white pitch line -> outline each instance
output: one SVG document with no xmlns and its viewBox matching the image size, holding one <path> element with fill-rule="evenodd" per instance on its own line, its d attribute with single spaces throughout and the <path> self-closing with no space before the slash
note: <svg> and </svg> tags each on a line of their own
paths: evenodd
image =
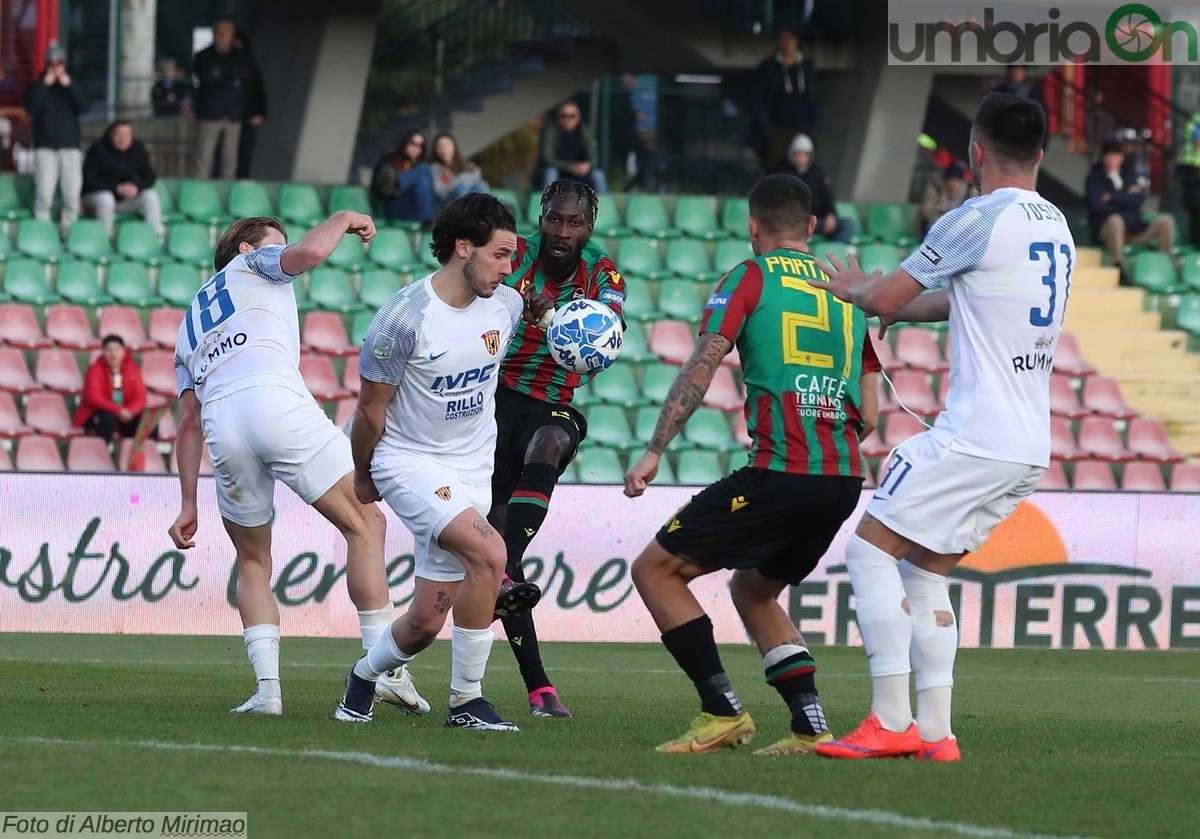
<svg viewBox="0 0 1200 839">
<path fill-rule="evenodd" d="M 833 806 L 803 803 L 773 795 L 735 792 L 709 787 L 683 787 L 660 783 L 648 784 L 633 778 L 611 779 L 556 774 L 552 775 L 495 767 L 455 766 L 411 758 L 382 756 L 370 753 L 326 750 L 295 750 L 278 748 L 196 743 L 191 744 L 156 741 L 88 740 L 67 740 L 51 738 L 4 738 L 0 742 L 75 747 L 96 747 L 119 746 L 162 751 L 217 752 L 291 758 L 308 758 L 360 764 L 372 767 L 430 774 L 465 775 L 511 781 L 614 792 L 643 794 L 715 802 L 734 807 L 751 807 L 839 821 L 865 823 L 900 829 L 950 833 L 982 839 L 1052 839 L 1048 834 L 1032 834 L 1001 828 L 907 816 L 887 811 L 850 809 Z"/>
</svg>

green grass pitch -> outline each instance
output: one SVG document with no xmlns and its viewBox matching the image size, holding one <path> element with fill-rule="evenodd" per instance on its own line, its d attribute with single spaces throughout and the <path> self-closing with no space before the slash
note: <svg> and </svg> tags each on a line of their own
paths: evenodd
<svg viewBox="0 0 1200 839">
<path fill-rule="evenodd" d="M 227 711 L 247 697 L 253 681 L 239 638 L 33 635 L 0 635 L 0 810 L 247 811 L 250 837 L 502 836 L 950 836 L 1195 836 L 1200 829 L 1200 720 L 1200 657 L 1187 653 L 966 650 L 959 654 L 955 720 L 965 759 L 962 764 L 926 764 L 909 760 L 843 763 L 816 758 L 766 759 L 746 749 L 704 757 L 655 754 L 653 746 L 682 732 L 698 709 L 695 693 L 664 650 L 654 645 L 550 644 L 544 651 L 549 670 L 577 717 L 569 720 L 530 719 L 518 674 L 503 640 L 498 638 L 484 687 L 501 712 L 520 723 L 521 733 L 484 733 L 444 730 L 449 644 L 439 641 L 411 668 L 418 686 L 435 709 L 427 718 L 409 718 L 388 707 L 377 709 L 373 725 L 357 726 L 331 721 L 345 672 L 360 652 L 352 640 L 285 639 L 282 647 L 285 714 L 282 718 L 232 717 Z M 818 682 L 831 725 L 839 734 L 858 722 L 870 701 L 865 659 L 860 649 L 817 648 Z M 762 679 L 760 659 L 751 647 L 724 647 L 721 652 L 736 689 L 758 723 L 758 747 L 786 734 L 785 707 Z"/>
</svg>

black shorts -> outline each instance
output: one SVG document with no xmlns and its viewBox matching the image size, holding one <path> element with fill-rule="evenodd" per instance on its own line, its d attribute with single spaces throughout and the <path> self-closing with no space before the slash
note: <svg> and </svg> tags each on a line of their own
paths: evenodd
<svg viewBox="0 0 1200 839">
<path fill-rule="evenodd" d="M 493 506 L 507 504 L 523 470 L 527 450 L 534 435 L 541 427 L 558 426 L 570 436 L 571 444 L 568 454 L 558 466 L 560 477 L 577 453 L 580 442 L 586 438 L 587 426 L 586 420 L 580 412 L 568 405 L 550 403 L 537 399 L 500 384 L 496 396 L 497 442 L 492 483 L 493 491 Z"/>
<path fill-rule="evenodd" d="M 708 569 L 755 569 L 767 577 L 796 585 L 817 566 L 844 522 L 853 514 L 861 495 L 863 478 L 791 474 L 746 466 L 699 492 L 657 532 L 657 541 L 667 552 Z"/>
</svg>

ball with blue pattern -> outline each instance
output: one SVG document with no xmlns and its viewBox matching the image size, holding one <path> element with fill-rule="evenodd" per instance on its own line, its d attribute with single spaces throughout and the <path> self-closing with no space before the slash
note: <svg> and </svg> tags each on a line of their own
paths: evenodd
<svg viewBox="0 0 1200 839">
<path fill-rule="evenodd" d="M 597 301 L 580 299 L 573 301 L 557 311 L 547 332 L 547 343 L 551 354 L 561 367 L 581 375 L 596 374 L 608 368 L 618 356 L 623 344 L 623 328 L 619 317 L 607 306 Z"/>
</svg>

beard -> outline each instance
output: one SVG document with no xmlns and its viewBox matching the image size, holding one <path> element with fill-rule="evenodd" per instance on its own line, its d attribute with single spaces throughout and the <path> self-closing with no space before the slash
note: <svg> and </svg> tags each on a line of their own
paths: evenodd
<svg viewBox="0 0 1200 839">
<path fill-rule="evenodd" d="M 463 265 L 463 274 L 468 286 L 477 297 L 488 298 L 493 296 L 494 290 L 489 283 L 481 278 L 478 263 L 478 258 L 476 254 L 472 254 Z"/>
</svg>

